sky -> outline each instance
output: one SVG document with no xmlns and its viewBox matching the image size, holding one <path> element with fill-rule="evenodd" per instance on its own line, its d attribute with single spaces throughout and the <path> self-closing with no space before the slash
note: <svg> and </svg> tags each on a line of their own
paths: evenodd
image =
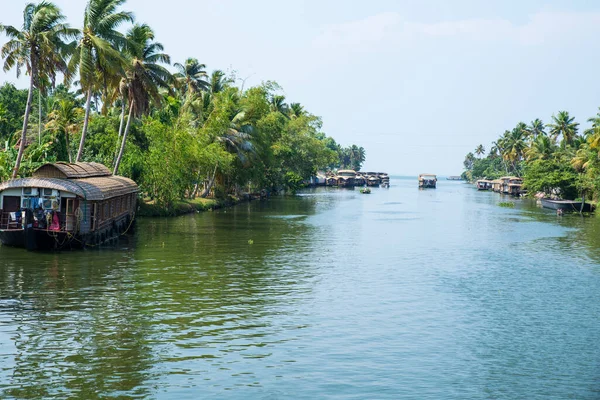
<svg viewBox="0 0 600 400">
<path fill-rule="evenodd" d="M 292 2 L 276 0 L 128 0 L 123 9 L 135 12 L 136 20 L 150 25 L 174 62 L 182 62 L 189 57 L 197 58 L 210 69 L 234 70 L 247 87 L 269 80 L 279 83 L 289 102 L 300 102 L 312 113 L 323 118 L 323 131 L 343 145 L 356 144 L 365 148 L 368 158 L 362 170 L 375 170 L 404 175 L 414 175 L 424 172 L 459 176 L 465 155 L 481 143 L 487 149 L 505 130 L 513 128 L 519 121 L 529 122 L 537 118 L 549 123 L 552 115 L 562 110 L 569 111 L 584 128 L 600 106 L 600 82 L 598 78 L 600 23 L 600 2 L 592 0 L 547 1 L 539 0 L 373 0 L 360 2 L 351 0 L 296 0 Z M 20 26 L 22 22 L 22 10 L 28 1 L 0 0 L 0 23 Z M 54 0 L 75 28 L 82 25 L 85 0 Z M 0 70 L 0 83 L 10 81 L 25 89 L 26 81 L 16 79 L 15 70 L 5 73 Z"/>
</svg>

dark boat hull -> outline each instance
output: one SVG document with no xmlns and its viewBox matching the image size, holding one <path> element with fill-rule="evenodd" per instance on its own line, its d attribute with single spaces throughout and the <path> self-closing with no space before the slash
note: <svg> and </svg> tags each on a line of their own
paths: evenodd
<svg viewBox="0 0 600 400">
<path fill-rule="evenodd" d="M 21 247 L 30 250 L 38 250 L 45 251 L 71 249 L 81 249 L 87 247 L 94 247 L 104 243 L 116 240 L 121 235 L 128 232 L 133 232 L 135 220 L 131 220 L 130 216 L 125 216 L 116 220 L 111 224 L 103 228 L 93 232 L 85 234 L 74 234 L 71 232 L 57 231 L 59 232 L 33 228 L 25 230 L 0 230 L 0 240 L 3 245 L 14 247 Z"/>
<path fill-rule="evenodd" d="M 3 245 L 14 247 L 25 247 L 25 231 L 21 229 L 22 230 L 4 230 L 0 231 L 0 240 Z"/>
<path fill-rule="evenodd" d="M 545 208 L 556 210 L 561 210 L 567 212 L 578 212 L 582 211 L 585 212 L 589 212 L 593 211 L 593 206 L 589 203 L 584 203 L 582 208 L 582 202 L 563 200 L 559 200 L 541 199 L 541 205 Z"/>
</svg>

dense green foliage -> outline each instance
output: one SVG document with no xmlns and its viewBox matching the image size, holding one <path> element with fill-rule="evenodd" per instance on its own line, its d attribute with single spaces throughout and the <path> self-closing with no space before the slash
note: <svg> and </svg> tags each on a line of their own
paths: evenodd
<svg viewBox="0 0 600 400">
<path fill-rule="evenodd" d="M 565 111 L 561 111 L 552 118 L 552 123 L 545 125 L 539 118 L 527 125 L 521 121 L 512 131 L 507 131 L 494 143 L 487 156 L 483 157 L 485 153 L 482 145 L 477 146 L 475 153 L 470 153 L 465 156 L 463 178 L 472 181 L 479 179 L 495 179 L 501 176 L 515 175 L 523 178 L 524 185 L 531 195 L 538 193 L 569 199 L 573 199 L 582 196 L 598 198 L 600 191 L 600 113 L 588 120 L 593 126 L 579 135 L 579 124 Z"/>
<path fill-rule="evenodd" d="M 246 89 L 236 87 L 236 75 L 216 70 L 209 74 L 205 66 L 193 57 L 174 65 L 175 73 L 169 72 L 170 59 L 148 25 L 134 24 L 122 34 L 123 26 L 134 23 L 134 15 L 121 9 L 126 0 L 89 0 L 85 12 L 84 28 L 80 30 L 70 29 L 57 6 L 44 2 L 30 7 L 23 33 L 9 25 L 0 25 L 0 29 L 12 38 L 3 48 L 4 70 L 23 66 L 30 77 L 30 90 L 19 90 L 7 83 L 0 88 L 0 179 L 9 179 L 14 167 L 22 177 L 43 163 L 55 161 L 98 161 L 137 181 L 147 198 L 155 203 L 167 208 L 180 200 L 211 196 L 225 198 L 249 192 L 295 190 L 319 170 L 342 168 L 360 169 L 365 159 L 364 149 L 355 145 L 345 148 L 322 132 L 322 121 L 298 103 L 288 104 L 279 86 L 272 81 Z M 32 27 L 30 22 L 49 15 L 50 19 L 42 27 Z M 63 73 L 65 85 L 54 86 L 56 73 Z M 30 40 L 33 34 L 52 38 L 50 42 Z M 14 41 L 18 42 L 21 53 L 14 55 Z M 18 164 L 21 149 L 23 162 Z"/>
</svg>

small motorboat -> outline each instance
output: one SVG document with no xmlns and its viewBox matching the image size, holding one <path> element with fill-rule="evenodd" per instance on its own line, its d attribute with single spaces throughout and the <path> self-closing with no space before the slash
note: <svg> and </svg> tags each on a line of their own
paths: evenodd
<svg viewBox="0 0 600 400">
<path fill-rule="evenodd" d="M 363 194 L 369 194 L 371 193 L 371 189 L 368 187 L 364 187 L 360 189 L 360 193 Z"/>
</svg>

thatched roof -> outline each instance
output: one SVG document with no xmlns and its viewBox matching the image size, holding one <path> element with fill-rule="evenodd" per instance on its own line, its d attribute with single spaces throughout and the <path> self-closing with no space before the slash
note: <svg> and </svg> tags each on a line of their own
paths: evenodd
<svg viewBox="0 0 600 400">
<path fill-rule="evenodd" d="M 107 176 L 105 177 L 98 177 L 78 179 L 37 178 L 34 177 L 10 180 L 0 184 L 0 191 L 10 188 L 18 188 L 27 187 L 55 189 L 72 193 L 85 199 L 91 201 L 100 201 L 114 197 L 139 192 L 137 184 L 131 179 L 119 176 Z"/>
<path fill-rule="evenodd" d="M 75 179 L 97 177 L 104 177 L 112 175 L 111 171 L 105 166 L 101 164 L 92 162 L 88 163 L 81 162 L 77 163 L 72 163 L 59 162 L 46 164 L 37 169 L 33 174 L 33 178 L 50 178 L 71 179 Z"/>
</svg>

